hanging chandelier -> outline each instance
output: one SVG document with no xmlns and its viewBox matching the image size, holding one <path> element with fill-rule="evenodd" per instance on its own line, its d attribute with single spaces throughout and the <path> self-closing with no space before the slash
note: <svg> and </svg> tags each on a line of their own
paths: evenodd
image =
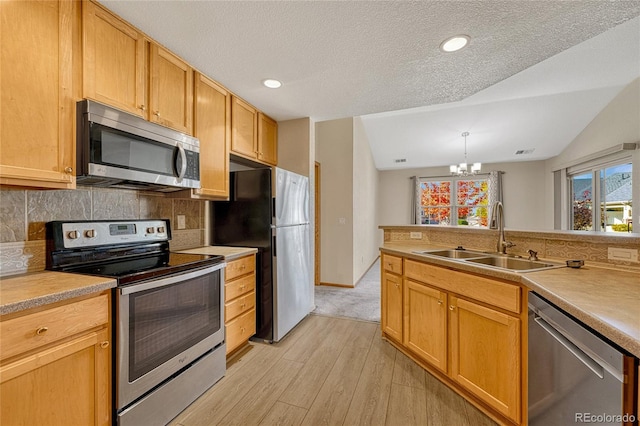
<svg viewBox="0 0 640 426">
<path fill-rule="evenodd" d="M 453 175 L 462 176 L 475 175 L 481 171 L 481 163 L 473 163 L 471 166 L 471 170 L 468 169 L 467 156 L 467 144 L 466 139 L 468 135 L 469 137 L 469 132 L 463 132 L 461 136 L 464 137 L 464 161 L 458 165 L 450 165 L 450 173 Z"/>
</svg>

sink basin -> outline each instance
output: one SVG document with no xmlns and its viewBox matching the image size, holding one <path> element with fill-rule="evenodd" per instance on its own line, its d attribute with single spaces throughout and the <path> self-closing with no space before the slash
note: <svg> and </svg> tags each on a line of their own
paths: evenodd
<svg viewBox="0 0 640 426">
<path fill-rule="evenodd" d="M 471 259 L 466 260 L 469 262 L 505 269 L 513 270 L 521 272 L 561 267 L 562 265 L 555 264 L 516 258 L 497 256 L 479 258 Z"/>
<path fill-rule="evenodd" d="M 464 259 L 477 258 L 487 256 L 487 254 L 481 252 L 477 252 L 465 250 L 446 249 L 444 250 L 439 250 L 419 251 L 413 252 L 417 254 L 422 254 L 443 257 L 457 259 Z"/>
</svg>

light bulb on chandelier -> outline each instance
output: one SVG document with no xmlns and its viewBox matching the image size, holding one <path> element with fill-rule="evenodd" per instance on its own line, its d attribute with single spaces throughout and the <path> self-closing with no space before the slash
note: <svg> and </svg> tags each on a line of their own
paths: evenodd
<svg viewBox="0 0 640 426">
<path fill-rule="evenodd" d="M 467 159 L 467 146 L 466 139 L 468 135 L 469 137 L 469 132 L 463 132 L 461 136 L 464 137 L 464 161 L 458 165 L 450 165 L 450 173 L 453 175 L 463 176 L 474 175 L 481 171 L 481 163 L 478 162 L 471 165 L 471 170 L 468 170 Z"/>
</svg>

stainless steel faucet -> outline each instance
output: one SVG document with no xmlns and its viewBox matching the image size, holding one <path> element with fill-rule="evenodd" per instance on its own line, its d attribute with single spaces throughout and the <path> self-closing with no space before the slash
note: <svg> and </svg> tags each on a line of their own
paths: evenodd
<svg viewBox="0 0 640 426">
<path fill-rule="evenodd" d="M 493 204 L 491 219 L 490 224 L 490 229 L 499 229 L 499 234 L 496 249 L 496 251 L 506 255 L 506 248 L 515 246 L 515 244 L 511 242 L 505 240 L 504 229 L 504 214 L 503 205 L 499 200 Z"/>
</svg>

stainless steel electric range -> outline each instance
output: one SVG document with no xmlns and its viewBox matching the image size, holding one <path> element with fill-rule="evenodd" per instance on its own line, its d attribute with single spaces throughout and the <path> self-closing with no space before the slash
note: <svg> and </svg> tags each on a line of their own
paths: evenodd
<svg viewBox="0 0 640 426">
<path fill-rule="evenodd" d="M 170 223 L 167 219 L 153 220 L 93 221 L 47 222 L 47 269 L 57 271 L 112 277 L 118 281 L 113 293 L 114 371 L 114 417 L 119 425 L 155 425 L 166 424 L 224 375 L 226 370 L 226 347 L 224 341 L 224 258 L 219 256 L 173 253 L 169 251 Z"/>
</svg>

